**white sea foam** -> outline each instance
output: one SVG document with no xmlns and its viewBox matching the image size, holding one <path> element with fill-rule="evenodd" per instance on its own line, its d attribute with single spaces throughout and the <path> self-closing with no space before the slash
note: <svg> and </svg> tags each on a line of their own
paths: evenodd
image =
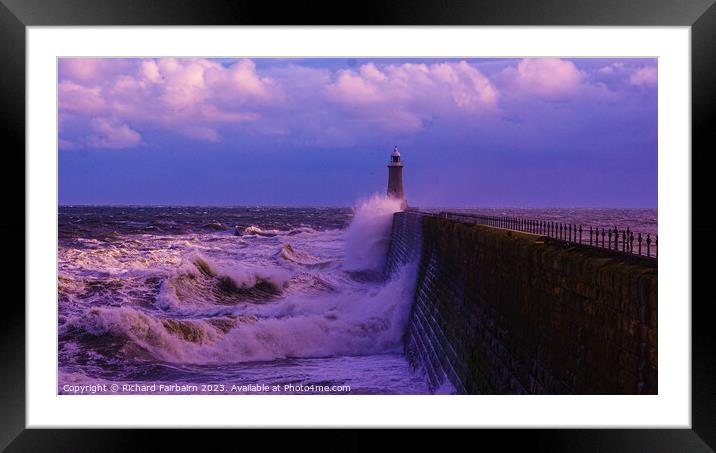
<svg viewBox="0 0 716 453">
<path fill-rule="evenodd" d="M 243 231 L 243 235 L 256 235 L 261 236 L 272 237 L 282 233 L 281 231 L 273 229 L 268 230 L 264 230 L 259 227 L 255 225 L 250 225 L 252 226 L 246 227 Z"/>
<path fill-rule="evenodd" d="M 124 338 L 141 347 L 153 357 L 168 362 L 206 364 L 262 361 L 290 357 L 324 357 L 346 355 L 361 355 L 399 351 L 403 345 L 401 340 L 409 314 L 414 278 L 414 267 L 408 266 L 387 284 L 367 290 L 334 295 L 322 295 L 317 297 L 291 296 L 271 304 L 238 306 L 228 319 L 236 319 L 227 331 L 225 324 L 218 326 L 211 322 L 216 319 L 187 319 L 159 318 L 139 309 L 127 307 L 111 308 L 92 308 L 82 316 L 68 322 L 68 326 L 77 327 L 89 334 L 98 336 L 107 334 Z"/>
<path fill-rule="evenodd" d="M 345 243 L 346 252 L 345 256 L 344 269 L 352 271 L 382 271 L 390 238 L 390 231 L 394 212 L 401 211 L 401 201 L 396 199 L 376 194 L 370 198 L 359 203 L 355 209 L 353 219 L 346 232 Z"/>
</svg>

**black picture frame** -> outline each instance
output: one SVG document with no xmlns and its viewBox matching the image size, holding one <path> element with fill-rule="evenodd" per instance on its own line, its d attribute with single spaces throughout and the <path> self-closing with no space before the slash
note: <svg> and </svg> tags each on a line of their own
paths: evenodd
<svg viewBox="0 0 716 453">
<path fill-rule="evenodd" d="M 25 236 L 24 198 L 17 196 L 24 177 L 25 161 L 18 150 L 25 149 L 25 33 L 28 26 L 147 25 L 434 25 L 457 26 L 469 25 L 690 26 L 692 34 L 692 149 L 691 158 L 693 171 L 709 171 L 705 161 L 708 152 L 716 148 L 710 132 L 716 100 L 716 6 L 713 0 L 628 0 L 456 1 L 362 1 L 353 4 L 290 2 L 170 0 L 0 0 L 0 126 L 5 163 L 5 177 L 0 178 L 5 203 L 15 203 L 3 209 L 0 234 L 7 244 L 10 264 L 4 286 L 17 289 L 16 296 L 5 296 L 0 314 L 0 447 L 12 451 L 111 451 L 142 450 L 165 444 L 159 431 L 25 429 L 25 332 L 24 287 L 19 283 L 25 269 L 18 258 L 26 255 L 19 238 Z M 692 429 L 577 429 L 521 430 L 517 433 L 495 430 L 470 431 L 480 444 L 495 439 L 505 448 L 517 446 L 554 451 L 711 451 L 716 447 L 716 345 L 710 297 L 700 297 L 693 291 L 692 301 L 666 301 L 662 303 L 692 303 Z M 694 211 L 695 206 L 708 206 L 708 192 L 703 178 L 700 186 L 692 175 L 692 238 L 706 237 L 712 234 L 705 215 Z M 354 431 L 340 436 L 342 449 L 369 449 L 374 444 L 365 432 Z M 693 289 L 704 289 L 709 267 L 692 262 Z M 436 439 L 423 431 L 414 431 L 402 441 L 407 449 L 410 444 L 424 445 Z M 285 436 L 271 436 L 273 443 L 298 444 L 306 438 L 306 433 L 295 431 Z M 236 435 L 212 434 L 204 447 L 229 439 L 236 445 Z M 184 443 L 195 435 L 187 431 L 173 431 L 173 442 Z M 699 243 L 692 256 L 706 256 L 713 246 Z M 269 435 L 259 433 L 258 438 L 266 439 Z"/>
</svg>

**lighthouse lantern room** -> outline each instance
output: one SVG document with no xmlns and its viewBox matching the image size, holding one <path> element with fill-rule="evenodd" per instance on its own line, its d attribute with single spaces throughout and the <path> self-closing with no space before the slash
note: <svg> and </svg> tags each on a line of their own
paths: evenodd
<svg viewBox="0 0 716 453">
<path fill-rule="evenodd" d="M 401 160 L 401 156 L 397 146 L 395 146 L 388 165 L 389 174 L 388 175 L 388 184 L 387 193 L 388 197 L 395 198 L 401 200 L 403 210 L 408 206 L 404 196 L 402 174 L 403 168 L 403 164 Z"/>
</svg>

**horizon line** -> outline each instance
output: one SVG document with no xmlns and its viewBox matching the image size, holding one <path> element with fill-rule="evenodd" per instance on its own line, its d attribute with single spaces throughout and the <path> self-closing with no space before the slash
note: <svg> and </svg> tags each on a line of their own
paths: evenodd
<svg viewBox="0 0 716 453">
<path fill-rule="evenodd" d="M 350 209 L 355 207 L 355 204 L 351 205 L 292 205 L 270 204 L 137 204 L 133 203 L 121 204 L 73 203 L 58 204 L 58 208 L 71 207 L 151 207 L 174 208 L 346 208 Z M 420 209 L 649 209 L 658 210 L 658 206 L 559 206 L 551 205 L 537 206 L 534 205 L 530 206 L 409 206 L 409 208 Z"/>
</svg>

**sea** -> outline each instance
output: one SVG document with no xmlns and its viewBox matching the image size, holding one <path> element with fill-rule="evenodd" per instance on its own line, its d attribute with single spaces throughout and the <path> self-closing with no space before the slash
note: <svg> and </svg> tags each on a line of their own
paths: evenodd
<svg viewBox="0 0 716 453">
<path fill-rule="evenodd" d="M 400 202 L 375 195 L 350 208 L 115 206 L 59 206 L 58 227 L 58 394 L 429 394 L 422 371 L 411 367 L 404 354 L 402 340 L 408 321 L 415 281 L 415 264 L 408 264 L 388 280 L 382 275 L 393 213 L 400 209 Z M 657 211 L 653 209 L 479 209 L 462 211 L 604 226 L 631 227 L 633 231 L 657 234 Z M 449 385 L 438 392 L 452 393 Z"/>
</svg>

